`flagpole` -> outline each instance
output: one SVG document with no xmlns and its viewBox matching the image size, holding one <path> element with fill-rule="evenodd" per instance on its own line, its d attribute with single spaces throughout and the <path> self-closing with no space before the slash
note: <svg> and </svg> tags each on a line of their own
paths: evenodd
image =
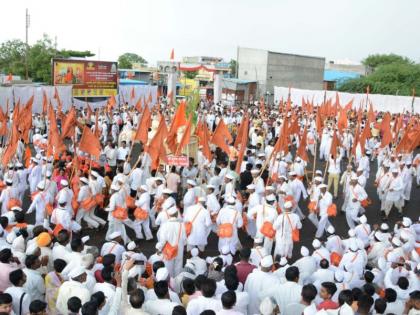
<svg viewBox="0 0 420 315">
<path fill-rule="evenodd" d="M 411 106 L 412 110 L 410 111 L 412 111 L 412 115 L 414 115 L 414 111 L 415 95 L 415 89 L 413 86 L 412 93 L 412 102 Z"/>
</svg>

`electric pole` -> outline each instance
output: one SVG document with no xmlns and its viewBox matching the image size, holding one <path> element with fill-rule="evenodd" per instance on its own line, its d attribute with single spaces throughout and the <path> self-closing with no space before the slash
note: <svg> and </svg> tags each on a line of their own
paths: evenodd
<svg viewBox="0 0 420 315">
<path fill-rule="evenodd" d="M 28 12 L 28 9 L 26 9 L 26 39 L 25 44 L 26 42 L 25 60 L 25 78 L 27 81 L 29 76 L 28 73 L 28 52 L 29 48 L 28 41 L 28 31 L 30 24 L 30 16 Z"/>
</svg>

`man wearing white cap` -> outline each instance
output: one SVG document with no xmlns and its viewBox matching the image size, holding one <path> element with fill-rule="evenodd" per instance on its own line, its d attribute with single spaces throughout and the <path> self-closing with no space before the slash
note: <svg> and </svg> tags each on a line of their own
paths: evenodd
<svg viewBox="0 0 420 315">
<path fill-rule="evenodd" d="M 348 201 L 346 198 L 346 194 L 350 184 L 350 180 L 353 175 L 355 175 L 355 174 L 352 170 L 352 165 L 350 164 L 348 164 L 345 172 L 343 172 L 343 173 L 340 180 L 340 184 L 342 187 L 343 194 L 344 198 L 342 209 L 344 209 L 346 204 Z"/>
<path fill-rule="evenodd" d="M 213 232 L 216 232 L 216 225 L 214 224 L 218 213 L 221 207 L 217 196 L 216 195 L 216 187 L 210 184 L 205 188 L 207 188 L 206 205 L 210 215 L 213 222 L 212 228 Z"/>
<path fill-rule="evenodd" d="M 55 225 L 54 234 L 56 237 L 61 229 L 64 229 L 70 231 L 76 232 L 80 231 L 81 227 L 76 221 L 72 220 L 72 214 L 68 213 L 67 202 L 68 202 L 65 196 L 62 194 L 57 201 L 58 205 L 53 211 L 50 219 L 51 223 Z"/>
<path fill-rule="evenodd" d="M 330 253 L 327 248 L 323 246 L 321 242 L 317 239 L 314 239 L 312 243 L 312 247 L 314 248 L 314 252 L 312 253 L 312 257 L 314 257 L 316 259 L 317 265 L 318 266 L 321 260 L 324 259 L 330 261 Z"/>
<path fill-rule="evenodd" d="M 1 214 L 3 215 L 8 212 L 12 206 L 16 205 L 17 206 L 21 206 L 21 201 L 19 198 L 19 192 L 17 188 L 13 186 L 13 181 L 9 178 L 5 179 L 6 186 L 7 187 L 3 189 L 0 195 L 0 202 L 2 206 L 1 209 Z"/>
<path fill-rule="evenodd" d="M 367 248 L 370 244 L 371 227 L 370 226 L 367 222 L 367 217 L 363 214 L 359 219 L 360 224 L 355 227 L 354 228 L 355 233 L 357 238 L 361 240 L 363 243 L 365 248 Z"/>
<path fill-rule="evenodd" d="M 22 202 L 23 199 L 23 196 L 26 191 L 28 188 L 28 179 L 29 169 L 24 168 L 23 164 L 21 162 L 17 162 L 16 165 L 17 169 L 16 174 L 18 179 L 17 190 L 18 188 L 19 198 Z"/>
<path fill-rule="evenodd" d="M 306 199 L 308 198 L 308 194 L 306 189 L 302 181 L 298 178 L 298 174 L 293 171 L 289 173 L 289 176 L 291 176 L 291 180 L 289 181 L 289 185 L 291 189 L 294 201 L 296 202 L 296 210 L 299 215 L 300 218 L 303 219 L 305 218 L 299 206 L 299 202 L 301 198 Z"/>
<path fill-rule="evenodd" d="M 346 214 L 346 218 L 348 226 L 352 229 L 355 227 L 355 222 L 358 223 L 358 215 L 361 209 L 361 202 L 366 199 L 367 199 L 367 195 L 365 191 L 362 186 L 358 184 L 358 176 L 353 176 L 350 181 L 350 185 L 347 191 L 347 195 L 346 197 L 348 201 L 344 210 Z"/>
<path fill-rule="evenodd" d="M 124 222 L 127 218 L 126 201 L 119 185 L 111 185 L 111 190 L 112 194 L 109 201 L 108 207 L 104 210 L 108 212 L 108 228 L 105 239 L 110 241 L 110 236 L 115 232 L 121 232 L 121 236 L 124 243 L 128 243 L 130 241 L 127 235 L 125 226 Z"/>
<path fill-rule="evenodd" d="M 359 167 L 358 169 L 357 167 L 356 174 L 358 178 L 358 181 L 359 185 L 360 185 L 364 188 L 366 185 L 367 180 L 364 174 L 364 170 L 363 169 Z"/>
<path fill-rule="evenodd" d="M 56 182 L 51 179 L 52 175 L 52 170 L 48 170 L 46 171 L 45 180 L 45 192 L 49 193 L 51 196 L 53 200 L 54 200 L 58 192 L 58 187 Z"/>
<path fill-rule="evenodd" d="M 102 193 L 102 186 L 100 182 L 97 179 L 99 176 L 98 172 L 92 170 L 89 177 L 89 185 L 92 195 L 92 196 L 96 201 L 98 206 L 101 208 L 103 207 L 104 197 Z"/>
<path fill-rule="evenodd" d="M 74 210 L 77 210 L 72 208 L 72 202 L 74 195 L 73 190 L 68 187 L 69 185 L 68 181 L 64 179 L 63 178 L 60 182 L 62 188 L 58 193 L 56 197 L 56 201 L 57 201 L 64 198 L 64 199 L 66 203 L 66 209 L 71 217 L 73 217 Z"/>
<path fill-rule="evenodd" d="M 300 253 L 302 257 L 297 260 L 293 265 L 299 268 L 300 275 L 299 280 L 301 285 L 304 285 L 310 282 L 310 278 L 313 273 L 317 270 L 317 262 L 315 258 L 313 256 L 309 255 L 309 251 L 307 247 L 303 246 L 302 245 L 300 252 Z"/>
<path fill-rule="evenodd" d="M 80 180 L 81 187 L 79 191 L 77 200 L 80 206 L 76 216 L 76 220 L 81 226 L 81 221 L 82 219 L 87 223 L 89 227 L 97 229 L 101 225 L 105 225 L 107 222 L 93 214 L 96 206 L 96 203 L 93 197 L 89 183 L 88 179 L 83 176 Z"/>
<path fill-rule="evenodd" d="M 297 236 L 302 226 L 298 215 L 291 212 L 293 206 L 292 202 L 288 201 L 284 204 L 284 211 L 279 215 L 275 221 L 273 226 L 276 231 L 276 244 L 274 254 L 274 256 L 281 255 L 279 256 L 291 258 L 293 249 L 293 242 L 298 241 Z"/>
<path fill-rule="evenodd" d="M 250 260 L 249 258 L 250 263 L 254 265 L 255 266 L 259 266 L 260 264 L 261 259 L 268 255 L 263 246 L 263 239 L 259 238 L 254 238 L 254 245 L 251 249 Z"/>
<path fill-rule="evenodd" d="M 339 235 L 335 234 L 335 229 L 331 224 L 327 229 L 327 236 L 328 234 L 327 240 L 325 244 L 326 249 L 331 253 L 330 258 L 331 258 L 331 262 L 334 263 L 334 255 L 338 255 L 342 257 L 345 247 L 343 242 Z"/>
<path fill-rule="evenodd" d="M 57 302 L 56 301 L 57 310 L 62 314 L 68 314 L 69 312 L 67 305 L 68 300 L 72 297 L 78 297 L 81 301 L 82 305 L 90 300 L 91 292 L 87 289 L 86 285 L 86 277 L 87 277 L 85 269 L 82 267 L 78 267 L 69 273 L 69 280 L 62 283 L 58 291 Z"/>
<path fill-rule="evenodd" d="M 320 190 L 318 206 L 319 208 L 319 215 L 320 217 L 319 222 L 315 236 L 315 237 L 319 238 L 323 236 L 324 232 L 331 224 L 329 221 L 328 216 L 328 209 L 333 203 L 333 198 L 331 194 L 327 190 L 327 185 L 323 184 L 322 183 L 319 187 Z"/>
<path fill-rule="evenodd" d="M 250 298 L 248 306 L 248 314 L 258 314 L 259 306 L 263 298 L 260 294 L 266 289 L 275 286 L 279 283 L 278 279 L 271 271 L 273 263 L 273 259 L 271 255 L 267 255 L 261 259 L 260 268 L 256 268 L 253 272 L 249 274 L 245 283 L 244 290 L 248 293 Z"/>
<path fill-rule="evenodd" d="M 137 198 L 135 202 L 136 210 L 135 208 L 134 215 L 135 219 L 132 223 L 132 227 L 136 234 L 136 239 L 143 239 L 143 235 L 142 231 L 143 229 L 145 234 L 146 240 L 150 240 L 154 238 L 150 229 L 150 195 L 148 192 L 146 185 L 140 185 L 137 189 Z"/>
<path fill-rule="evenodd" d="M 260 172 L 260 170 L 256 169 L 252 169 L 251 172 L 253 179 L 253 183 L 255 186 L 255 192 L 261 196 L 261 198 L 264 194 L 265 188 L 264 180 L 259 176 Z"/>
<path fill-rule="evenodd" d="M 190 251 L 193 247 L 197 246 L 200 251 L 204 251 L 205 247 L 207 244 L 207 238 L 209 233 L 209 229 L 212 224 L 211 218 L 208 210 L 204 206 L 206 201 L 206 197 L 198 197 L 198 203 L 185 209 L 183 219 L 185 225 L 187 236 L 187 250 Z"/>
<path fill-rule="evenodd" d="M 29 208 L 28 209 L 27 214 L 28 214 L 32 213 L 35 209 L 36 213 L 36 225 L 41 225 L 44 221 L 46 208 L 47 204 L 52 204 L 52 199 L 51 195 L 44 191 L 45 187 L 44 182 L 42 181 L 38 183 L 37 188 L 38 191 L 33 200 Z"/>
<path fill-rule="evenodd" d="M 320 188 L 319 188 L 323 180 L 323 178 L 319 176 L 315 176 L 313 180 L 313 182 L 308 190 L 310 202 L 308 207 L 310 212 L 309 216 L 308 214 L 308 219 L 316 226 L 314 227 L 318 227 L 319 221 L 317 217 L 316 210 L 318 208 L 320 192 Z"/>
<path fill-rule="evenodd" d="M 401 218 L 404 204 L 403 194 L 404 188 L 404 184 L 402 178 L 399 174 L 399 169 L 395 168 L 391 170 L 392 175 L 392 179 L 391 179 L 389 184 L 385 191 L 384 214 L 384 218 L 387 219 L 392 208 L 394 205 L 397 209 Z"/>
<path fill-rule="evenodd" d="M 125 251 L 125 249 L 123 245 L 120 244 L 122 243 L 121 232 L 117 231 L 116 231 L 112 233 L 109 236 L 110 241 L 106 242 L 102 245 L 101 252 L 100 252 L 102 257 L 108 254 L 114 254 L 115 256 L 115 261 L 116 263 L 120 263 L 122 258 L 122 256 Z"/>
<path fill-rule="evenodd" d="M 239 211 L 235 209 L 235 198 L 232 196 L 228 196 L 226 199 L 226 204 L 219 212 L 216 219 L 216 223 L 218 226 L 218 237 L 219 235 L 218 248 L 220 253 L 223 246 L 228 245 L 232 254 L 235 254 L 236 252 L 239 241 L 238 234 L 238 228 L 242 227 L 243 223 L 242 215 Z"/>
<path fill-rule="evenodd" d="M 364 177 L 367 179 L 369 178 L 370 168 L 370 163 L 369 158 L 366 154 L 366 152 L 362 152 L 362 156 L 358 161 L 358 169 L 361 169 Z"/>
<path fill-rule="evenodd" d="M 158 232 L 158 240 L 157 247 L 162 248 L 163 259 L 171 277 L 178 275 L 182 271 L 183 261 L 184 247 L 186 243 L 186 238 L 187 238 L 184 224 L 177 218 L 178 214 L 178 209 L 174 206 L 167 210 L 167 212 L 170 216 L 168 220 L 161 225 Z"/>
<path fill-rule="evenodd" d="M 391 182 L 393 177 L 391 172 L 388 170 L 390 169 L 389 164 L 386 160 L 382 165 L 381 167 L 381 171 L 378 170 L 378 173 L 376 177 L 375 183 L 377 187 L 377 193 L 379 198 L 381 202 L 381 206 L 380 208 L 381 212 L 385 211 L 385 203 L 386 191 Z"/>
<path fill-rule="evenodd" d="M 32 159 L 33 165 L 30 169 L 30 172 L 28 178 L 30 188 L 30 192 L 33 193 L 36 191 L 38 183 L 42 180 L 42 168 L 40 164 L 39 166 L 39 161 L 36 157 Z"/>
<path fill-rule="evenodd" d="M 328 190 L 330 190 L 331 186 L 334 185 L 334 198 L 337 198 L 338 194 L 338 185 L 341 171 L 341 167 L 340 165 L 342 156 L 340 154 L 337 158 L 337 154 L 335 151 L 334 157 L 332 153 L 329 158 L 328 171 Z"/>
<path fill-rule="evenodd" d="M 186 209 L 196 203 L 196 198 L 195 189 L 196 183 L 194 180 L 188 179 L 187 182 L 187 191 L 184 196 L 183 199 L 183 205 L 184 209 Z"/>
<path fill-rule="evenodd" d="M 401 173 L 402 178 L 404 185 L 404 189 L 403 194 L 404 200 L 408 202 L 410 200 L 412 187 L 413 179 L 413 178 L 416 174 L 414 168 L 412 168 L 411 161 L 409 161 L 409 160 L 405 162 L 405 165 Z"/>
<path fill-rule="evenodd" d="M 271 253 L 275 234 L 275 229 L 273 226 L 273 224 L 277 218 L 277 211 L 274 206 L 275 200 L 276 202 L 275 196 L 271 194 L 266 197 L 264 203 L 253 207 L 249 209 L 247 215 L 250 220 L 255 218 L 256 230 L 256 237 L 264 239 L 264 248 L 267 253 Z"/>
</svg>

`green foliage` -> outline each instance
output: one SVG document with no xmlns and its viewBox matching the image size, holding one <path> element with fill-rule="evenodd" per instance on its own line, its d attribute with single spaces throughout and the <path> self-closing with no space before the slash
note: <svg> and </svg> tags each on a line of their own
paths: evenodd
<svg viewBox="0 0 420 315">
<path fill-rule="evenodd" d="M 134 53 L 124 53 L 123 55 L 119 56 L 118 61 L 118 67 L 121 69 L 132 69 L 134 63 L 138 63 L 143 65 L 147 65 L 148 62 L 142 57 Z"/>
<path fill-rule="evenodd" d="M 58 57 L 62 58 L 77 57 L 90 57 L 95 55 L 88 51 L 60 50 L 57 51 L 51 38 L 44 34 L 42 38 L 33 45 L 28 47 L 28 73 L 30 78 L 35 82 L 51 83 L 51 59 Z M 0 44 L 0 72 L 20 75 L 23 79 L 25 76 L 25 58 L 26 44 L 20 40 L 10 40 Z"/>
<path fill-rule="evenodd" d="M 7 74 L 10 73 L 22 75 L 26 74 L 25 73 L 25 53 L 26 47 L 25 43 L 20 40 L 16 39 L 14 40 L 10 40 L 5 42 L 0 45 L 0 72 Z"/>
<path fill-rule="evenodd" d="M 79 51 L 69 50 L 63 49 L 58 52 L 59 57 L 65 58 L 69 58 L 71 57 L 75 58 L 79 58 L 92 57 L 96 55 L 87 50 L 85 51 Z"/>
<path fill-rule="evenodd" d="M 236 77 L 236 71 L 237 65 L 237 61 L 233 59 L 231 59 L 229 63 L 230 71 L 232 77 Z"/>
<path fill-rule="evenodd" d="M 413 61 L 406 57 L 401 56 L 394 54 L 375 54 L 369 56 L 362 61 L 363 64 L 368 67 L 372 70 L 375 70 L 377 67 L 394 63 L 403 64 L 413 64 Z"/>
<path fill-rule="evenodd" d="M 187 120 L 189 117 L 191 113 L 192 115 L 192 121 L 194 125 L 197 123 L 197 117 L 198 119 L 197 110 L 198 106 L 200 102 L 200 97 L 198 88 L 192 91 L 192 92 L 187 98 L 187 103 L 186 110 Z"/>
<path fill-rule="evenodd" d="M 189 79 L 193 79 L 198 75 L 198 71 L 184 71 L 183 73 L 186 78 Z"/>
<path fill-rule="evenodd" d="M 365 65 L 368 65 L 375 69 L 372 73 L 364 77 L 349 80 L 345 82 L 340 86 L 339 90 L 345 92 L 365 93 L 367 86 L 370 86 L 370 92 L 374 94 L 410 95 L 412 95 L 412 90 L 414 87 L 416 91 L 420 91 L 420 64 L 416 64 L 410 60 L 408 58 L 396 55 L 373 55 L 368 57 L 363 61 Z"/>
</svg>

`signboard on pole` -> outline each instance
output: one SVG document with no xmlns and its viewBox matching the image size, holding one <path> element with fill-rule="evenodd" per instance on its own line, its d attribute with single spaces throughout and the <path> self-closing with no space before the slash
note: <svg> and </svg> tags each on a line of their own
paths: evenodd
<svg viewBox="0 0 420 315">
<path fill-rule="evenodd" d="M 185 167 L 189 165 L 188 157 L 186 156 L 175 156 L 171 155 L 167 157 L 167 161 L 168 161 L 167 165 L 174 166 L 183 166 Z"/>
<path fill-rule="evenodd" d="M 112 95 L 117 95 L 118 83 L 118 79 L 117 62 L 96 61 L 84 60 L 62 59 L 53 59 L 52 63 L 53 85 L 73 85 L 73 97 L 108 97 Z"/>
</svg>

